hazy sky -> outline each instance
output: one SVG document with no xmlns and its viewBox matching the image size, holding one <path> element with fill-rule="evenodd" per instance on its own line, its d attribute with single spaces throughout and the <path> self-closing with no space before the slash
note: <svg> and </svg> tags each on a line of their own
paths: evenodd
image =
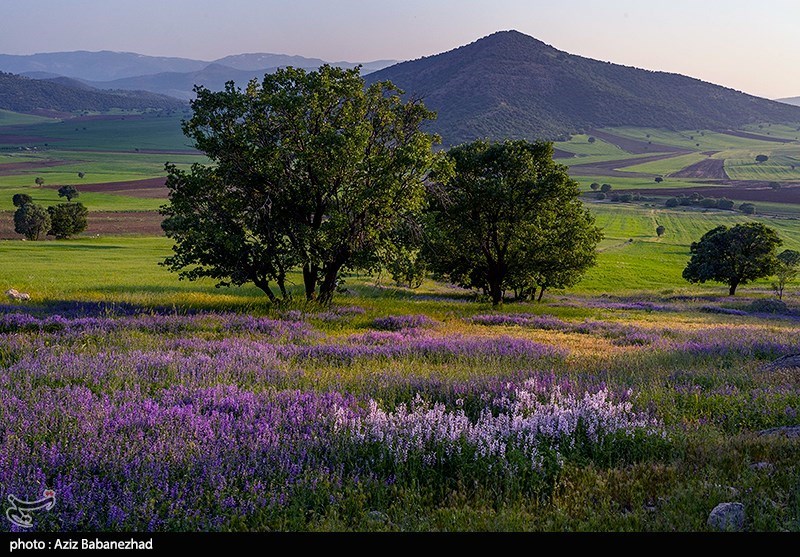
<svg viewBox="0 0 800 557">
<path fill-rule="evenodd" d="M 75 50 L 113 50 L 210 60 L 241 52 L 274 52 L 337 60 L 412 59 L 448 50 L 499 30 L 516 29 L 570 53 L 644 68 L 677 72 L 769 98 L 800 95 L 800 0 L 289 0 L 0 0 L 0 53 L 13 54 Z"/>
</svg>

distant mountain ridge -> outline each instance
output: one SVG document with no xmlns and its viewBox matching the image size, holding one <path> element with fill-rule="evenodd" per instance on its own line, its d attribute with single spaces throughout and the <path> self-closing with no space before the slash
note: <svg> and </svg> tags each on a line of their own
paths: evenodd
<svg viewBox="0 0 800 557">
<path fill-rule="evenodd" d="M 796 106 L 800 106 L 800 96 L 798 97 L 792 97 L 776 99 L 776 101 Z"/>
<path fill-rule="evenodd" d="M 48 79 L 63 77 L 80 80 L 93 87 L 101 89 L 137 89 L 174 96 L 183 99 L 191 98 L 194 83 L 199 83 L 219 89 L 227 81 L 245 82 L 254 77 L 262 77 L 265 73 L 274 72 L 276 68 L 290 65 L 306 69 L 315 69 L 326 63 L 345 68 L 351 68 L 361 65 L 364 74 L 395 64 L 395 60 L 379 60 L 362 63 L 345 61 L 327 62 L 321 59 L 290 55 L 267 53 L 250 53 L 227 56 L 215 61 L 207 61 L 173 57 L 156 57 L 126 52 L 98 51 L 76 51 L 23 55 L 0 54 L 0 71 L 23 75 L 37 79 Z"/>
<path fill-rule="evenodd" d="M 446 144 L 454 144 L 478 138 L 561 138 L 578 131 L 601 127 L 630 126 L 675 129 L 729 129 L 756 122 L 800 122 L 800 108 L 760 98 L 677 74 L 644 70 L 586 58 L 560 51 L 534 38 L 515 31 L 501 31 L 445 53 L 397 64 L 367 75 L 367 81 L 390 80 L 411 96 L 422 97 L 428 107 L 438 112 L 438 120 L 430 127 L 442 135 Z"/>
<path fill-rule="evenodd" d="M 157 109 L 161 110 L 180 109 L 186 106 L 184 102 L 170 97 L 142 91 L 101 91 L 74 84 L 67 78 L 57 78 L 49 80 L 38 80 L 8 73 L 0 72 L 0 109 L 17 112 L 28 113 L 42 110 L 59 112 L 92 111 L 107 111 L 112 109 L 135 110 Z"/>
</svg>

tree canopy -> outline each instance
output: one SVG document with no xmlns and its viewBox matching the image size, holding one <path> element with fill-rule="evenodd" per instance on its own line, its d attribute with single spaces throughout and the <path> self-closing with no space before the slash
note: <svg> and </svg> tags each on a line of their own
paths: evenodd
<svg viewBox="0 0 800 557">
<path fill-rule="evenodd" d="M 389 82 L 379 82 L 365 88 L 358 69 L 345 70 L 324 65 L 317 71 L 288 68 L 266 75 L 261 83 L 252 80 L 243 91 L 230 82 L 219 93 L 197 86 L 192 117 L 182 125 L 184 133 L 211 159 L 212 165 L 194 165 L 188 172 L 168 165 L 169 204 L 162 208 L 164 232 L 175 241 L 174 254 L 163 263 L 186 278 L 214 277 L 220 285 L 252 282 L 274 300 L 273 281 L 286 296 L 285 277 L 289 267 L 302 267 L 306 298 L 330 302 L 341 270 L 348 268 L 372 268 L 393 251 L 394 227 L 422 207 L 425 192 L 424 181 L 439 159 L 431 149 L 440 138 L 420 130 L 420 125 L 436 116 L 417 100 L 402 101 L 401 92 Z"/>
<path fill-rule="evenodd" d="M 690 250 L 692 256 L 683 272 L 683 278 L 692 283 L 704 283 L 708 281 L 720 282 L 729 285 L 729 295 L 733 296 L 738 286 L 760 278 L 768 277 L 773 273 L 776 263 L 776 249 L 783 243 L 776 231 L 760 223 L 744 223 L 732 227 L 720 226 L 705 233 L 699 242 L 692 243 Z"/>
<path fill-rule="evenodd" d="M 532 296 L 537 288 L 565 287 L 575 283 L 585 269 L 595 262 L 595 247 L 601 236 L 592 217 L 579 200 L 580 186 L 568 176 L 566 167 L 554 163 L 552 144 L 519 140 L 500 143 L 477 141 L 450 149 L 447 154 L 454 164 L 455 174 L 451 181 L 435 186 L 428 232 L 427 254 L 434 272 L 462 286 L 482 289 L 488 293 L 495 305 L 503 300 L 505 289 L 512 288 Z"/>
<path fill-rule="evenodd" d="M 29 240 L 38 240 L 42 235 L 46 235 L 50 228 L 50 217 L 48 211 L 39 205 L 32 203 L 25 203 L 18 208 L 14 214 L 15 232 L 24 236 Z"/>
</svg>

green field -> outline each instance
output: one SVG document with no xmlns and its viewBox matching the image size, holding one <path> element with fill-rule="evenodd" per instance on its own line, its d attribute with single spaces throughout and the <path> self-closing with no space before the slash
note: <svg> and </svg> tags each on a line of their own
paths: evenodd
<svg viewBox="0 0 800 557">
<path fill-rule="evenodd" d="M 699 151 L 717 151 L 757 147 L 768 149 L 774 148 L 780 144 L 772 142 L 739 137 L 709 130 L 674 131 L 651 128 L 618 127 L 607 129 L 608 132 L 627 138 L 684 148 Z"/>
<path fill-rule="evenodd" d="M 555 142 L 554 147 L 580 156 L 597 155 L 611 156 L 615 158 L 610 160 L 621 159 L 631 155 L 618 147 L 600 139 L 595 138 L 595 142 L 591 143 L 588 140 L 590 136 L 586 135 L 573 135 L 569 141 Z"/>
<path fill-rule="evenodd" d="M 698 153 L 691 153 L 693 154 L 680 155 L 659 160 L 621 168 L 620 170 L 627 172 L 634 172 L 651 174 L 663 176 L 679 171 L 686 167 L 706 159 L 708 156 Z"/>
</svg>

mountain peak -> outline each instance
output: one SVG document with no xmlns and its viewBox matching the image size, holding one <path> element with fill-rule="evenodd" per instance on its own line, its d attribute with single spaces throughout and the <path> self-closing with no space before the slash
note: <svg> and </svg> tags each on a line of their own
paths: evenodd
<svg viewBox="0 0 800 557">
<path fill-rule="evenodd" d="M 556 139 L 591 128 L 630 126 L 676 129 L 729 129 L 756 122 L 800 122 L 800 109 L 742 93 L 681 75 L 639 69 L 586 58 L 561 51 L 539 40 L 514 30 L 494 33 L 451 51 L 395 65 L 366 76 L 369 82 L 389 80 L 410 95 L 423 99 L 427 107 L 439 113 L 432 127 L 450 145 L 485 137 L 495 138 Z"/>
</svg>

